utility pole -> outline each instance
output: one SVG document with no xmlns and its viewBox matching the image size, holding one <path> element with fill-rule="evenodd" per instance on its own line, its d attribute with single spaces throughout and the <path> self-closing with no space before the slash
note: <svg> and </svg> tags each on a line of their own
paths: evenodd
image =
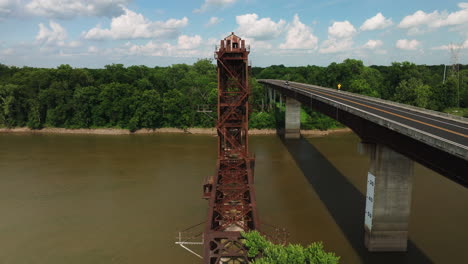
<svg viewBox="0 0 468 264">
<path fill-rule="evenodd" d="M 452 74 L 457 80 L 457 107 L 461 106 L 460 105 L 459 103 L 460 101 L 460 91 L 459 93 L 460 87 L 460 83 L 459 64 L 459 58 L 460 50 L 463 44 L 457 45 L 451 43 L 449 47 L 450 47 L 451 56 L 452 70 Z"/>
<path fill-rule="evenodd" d="M 443 80 L 443 84 L 445 84 L 446 75 L 446 71 L 447 65 L 444 65 L 444 71 Z"/>
</svg>

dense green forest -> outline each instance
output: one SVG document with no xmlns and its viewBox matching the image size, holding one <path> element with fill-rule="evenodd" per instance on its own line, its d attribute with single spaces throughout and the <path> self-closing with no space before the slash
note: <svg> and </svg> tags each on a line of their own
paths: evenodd
<svg viewBox="0 0 468 264">
<path fill-rule="evenodd" d="M 84 128 L 110 127 L 131 129 L 169 127 L 185 128 L 190 127 L 212 127 L 216 118 L 216 110 L 210 113 L 197 111 L 202 108 L 215 110 L 217 99 L 217 87 L 216 68 L 211 60 L 203 59 L 192 65 L 178 64 L 167 67 L 130 66 L 126 67 L 120 64 L 107 65 L 104 69 L 73 68 L 68 65 L 62 65 L 54 69 L 6 66 L 0 63 L 0 127 L 28 127 L 36 129 L 44 127 Z M 265 68 L 253 67 L 250 82 L 252 91 L 251 102 L 253 107 L 250 119 L 250 128 L 273 128 L 282 122 L 282 105 L 272 103 L 262 86 L 257 83 L 256 79 L 282 79 L 336 88 L 337 84 L 341 82 L 343 90 L 400 102 L 439 111 L 449 111 L 455 109 L 460 113 L 468 114 L 463 108 L 468 108 L 468 66 L 460 65 L 460 72 L 454 72 L 448 66 L 444 82 L 444 65 L 433 66 L 417 65 L 408 62 L 394 63 L 390 66 L 373 66 L 367 67 L 359 60 L 348 59 L 341 63 L 332 63 L 328 67 L 310 66 L 298 67 L 272 66 Z M 341 126 L 337 122 L 309 109 L 303 109 L 301 116 L 301 126 L 305 129 L 325 129 Z"/>
</svg>

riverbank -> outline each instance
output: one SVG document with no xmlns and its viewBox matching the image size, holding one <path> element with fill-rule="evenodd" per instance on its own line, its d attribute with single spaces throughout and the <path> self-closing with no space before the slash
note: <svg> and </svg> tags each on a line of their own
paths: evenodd
<svg viewBox="0 0 468 264">
<path fill-rule="evenodd" d="M 0 133 L 22 133 L 45 134 L 80 134 L 103 135 L 118 135 L 141 134 L 175 133 L 216 135 L 216 129 L 212 128 L 190 128 L 186 129 L 170 128 L 146 129 L 142 129 L 132 132 L 126 129 L 108 128 L 86 129 L 77 129 L 55 128 L 46 128 L 35 130 L 25 127 L 19 128 L 0 128 Z M 338 129 L 334 129 L 322 131 L 323 130 L 301 130 L 301 134 L 305 136 L 322 136 L 337 133 L 344 133 L 352 131 L 348 128 L 342 128 Z M 278 133 L 275 129 L 249 129 L 249 135 L 269 135 Z"/>
</svg>

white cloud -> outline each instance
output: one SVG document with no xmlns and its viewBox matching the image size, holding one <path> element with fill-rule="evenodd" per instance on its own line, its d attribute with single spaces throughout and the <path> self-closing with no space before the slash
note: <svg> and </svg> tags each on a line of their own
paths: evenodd
<svg viewBox="0 0 468 264">
<path fill-rule="evenodd" d="M 328 32 L 329 36 L 336 38 L 347 38 L 351 37 L 357 32 L 354 26 L 348 21 L 345 21 L 341 22 L 334 22 L 332 26 L 328 28 Z"/>
<path fill-rule="evenodd" d="M 430 31 L 430 30 L 426 28 L 416 27 L 412 27 L 408 29 L 407 34 L 407 35 L 411 36 L 422 35 Z"/>
<path fill-rule="evenodd" d="M 400 28 L 411 28 L 423 25 L 435 26 L 438 22 L 436 21 L 440 21 L 441 16 L 437 10 L 431 13 L 426 13 L 420 10 L 409 16 L 404 17 L 398 26 Z"/>
<path fill-rule="evenodd" d="M 288 27 L 287 31 L 286 42 L 280 45 L 280 49 L 317 49 L 318 38 L 312 34 L 312 29 L 301 22 L 298 15 L 296 14 L 293 19 L 292 23 Z"/>
<path fill-rule="evenodd" d="M 235 3 L 238 0 L 205 0 L 205 1 L 200 8 L 193 10 L 194 13 L 201 13 L 217 8 L 224 8 L 230 5 Z"/>
<path fill-rule="evenodd" d="M 62 48 L 76 48 L 81 46 L 83 44 L 79 41 L 67 41 L 68 35 L 66 30 L 59 24 L 51 20 L 49 23 L 49 27 L 41 23 L 39 25 L 39 31 L 36 37 L 36 43 L 41 45 L 41 50 L 52 51 L 59 47 Z"/>
<path fill-rule="evenodd" d="M 428 30 L 421 29 L 422 27 L 431 29 L 438 28 L 446 26 L 450 26 L 455 27 L 466 25 L 468 22 L 468 3 L 459 3 L 458 6 L 461 10 L 455 12 L 449 13 L 445 11 L 440 13 L 437 9 L 431 13 L 426 13 L 420 10 L 411 15 L 404 17 L 398 26 L 399 28 L 408 29 L 408 34 L 412 34 L 423 33 Z M 461 27 L 461 29 L 465 29 L 467 27 Z"/>
<path fill-rule="evenodd" d="M 341 22 L 334 22 L 332 26 L 328 28 L 328 39 L 323 42 L 320 50 L 318 51 L 321 53 L 335 53 L 350 50 L 354 43 L 353 38 L 357 31 L 353 25 L 348 21 Z"/>
<path fill-rule="evenodd" d="M 156 43 L 150 40 L 147 44 L 143 45 L 132 45 L 128 50 L 129 54 L 134 55 L 158 56 L 170 56 L 171 51 L 174 49 L 173 46 L 168 43 L 161 43 L 163 44 Z"/>
<path fill-rule="evenodd" d="M 432 50 L 447 50 L 456 49 L 454 50 L 461 49 L 468 49 L 468 40 L 467 40 L 463 43 L 459 45 L 451 43 L 451 44 L 439 46 L 437 47 L 433 47 Z"/>
<path fill-rule="evenodd" d="M 450 13 L 442 23 L 442 25 L 451 25 L 449 26 L 456 25 L 460 25 L 468 23 L 468 3 L 459 3 L 458 6 L 462 10 L 452 13 Z"/>
<path fill-rule="evenodd" d="M 209 38 L 209 39 L 205 41 L 206 45 L 211 46 L 213 46 L 213 50 L 214 50 L 214 46 L 220 42 L 221 41 L 215 38 Z"/>
<path fill-rule="evenodd" d="M 170 19 L 166 21 L 158 21 L 152 22 L 145 18 L 142 14 L 136 13 L 126 8 L 123 9 L 125 13 L 118 17 L 112 18 L 111 24 L 109 29 L 102 29 L 99 25 L 84 33 L 84 38 L 97 40 L 108 39 L 126 39 L 149 38 L 174 38 L 180 34 L 180 29 L 184 27 L 188 24 L 188 19 L 185 17 L 181 19 Z"/>
<path fill-rule="evenodd" d="M 0 18 L 8 16 L 12 14 L 17 7 L 18 1 L 16 0 L 0 0 Z"/>
<path fill-rule="evenodd" d="M 36 41 L 41 44 L 52 45 L 57 45 L 61 46 L 65 45 L 65 41 L 67 38 L 67 33 L 65 29 L 59 24 L 53 21 L 49 21 L 49 28 L 40 22 L 39 27 L 39 31 L 37 35 L 36 36 Z"/>
<path fill-rule="evenodd" d="M 98 52 L 99 50 L 97 47 L 93 46 L 89 46 L 87 51 L 89 52 L 87 53 L 92 53 L 94 54 Z"/>
<path fill-rule="evenodd" d="M 223 21 L 222 17 L 221 19 L 217 17 L 211 17 L 209 21 L 206 25 L 207 26 L 212 26 L 218 24 Z"/>
<path fill-rule="evenodd" d="M 414 40 L 401 39 L 396 42 L 396 47 L 403 50 L 415 50 L 419 47 L 421 43 L 419 41 L 415 40 Z"/>
<path fill-rule="evenodd" d="M 25 5 L 26 12 L 34 15 L 47 17 L 67 19 L 79 16 L 103 16 L 110 17 L 119 15 L 124 12 L 123 5 L 127 4 L 132 0 L 59 0 L 33 0 Z"/>
<path fill-rule="evenodd" d="M 195 49 L 199 47 L 202 41 L 202 38 L 198 35 L 196 35 L 192 37 L 185 35 L 180 35 L 178 39 L 178 48 L 181 49 Z"/>
<path fill-rule="evenodd" d="M 381 47 L 383 44 L 384 43 L 380 40 L 370 40 L 365 44 L 364 43 L 363 48 L 370 49 L 375 49 Z"/>
<path fill-rule="evenodd" d="M 241 36 L 258 40 L 270 40 L 275 38 L 279 36 L 282 32 L 286 23 L 284 20 L 280 20 L 277 22 L 272 21 L 271 18 L 263 18 L 259 19 L 258 15 L 254 13 L 236 16 L 236 21 L 239 26 L 235 31 Z"/>
<path fill-rule="evenodd" d="M 143 45 L 135 45 L 127 44 L 128 48 L 122 52 L 126 53 L 130 55 L 151 56 L 162 57 L 160 56 L 175 57 L 206 57 L 212 54 L 213 50 L 205 49 L 210 45 L 206 45 L 201 46 L 202 38 L 198 35 L 192 36 L 183 35 L 179 36 L 177 45 L 173 45 L 169 43 L 163 43 L 157 42 L 152 40 Z M 212 38 L 208 42 L 213 42 Z"/>
<path fill-rule="evenodd" d="M 245 41 L 246 45 L 248 45 L 250 46 L 252 51 L 268 50 L 272 50 L 273 48 L 273 46 L 270 41 L 254 40 L 256 39 L 248 38 L 243 38 Z"/>
<path fill-rule="evenodd" d="M 67 46 L 71 48 L 76 48 L 81 46 L 83 44 L 79 41 L 72 41 L 68 43 Z"/>
<path fill-rule="evenodd" d="M 11 55 L 15 53 L 15 50 L 11 48 L 9 48 L 2 50 L 0 53 L 0 54 L 5 55 Z"/>
<path fill-rule="evenodd" d="M 322 44 L 322 48 L 318 51 L 321 53 L 336 53 L 345 51 L 350 50 L 352 46 L 354 43 L 352 39 L 345 39 L 341 40 L 333 39 L 326 39 Z"/>
<path fill-rule="evenodd" d="M 360 28 L 361 30 L 365 31 L 369 31 L 373 30 L 382 29 L 386 28 L 392 25 L 393 23 L 391 19 L 387 19 L 381 14 L 383 13 L 378 13 L 373 17 L 366 20 Z"/>
<path fill-rule="evenodd" d="M 450 28 L 449 29 L 450 32 L 458 32 L 464 39 L 468 39 L 468 23 L 464 23 L 466 24 L 458 25 L 454 26 Z"/>
</svg>

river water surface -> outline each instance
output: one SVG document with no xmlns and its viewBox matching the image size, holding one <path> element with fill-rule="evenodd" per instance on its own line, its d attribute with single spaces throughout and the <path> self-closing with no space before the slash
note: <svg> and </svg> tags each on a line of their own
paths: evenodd
<svg viewBox="0 0 468 264">
<path fill-rule="evenodd" d="M 197 258 L 174 244 L 177 231 L 203 221 L 207 212 L 207 202 L 201 199 L 203 179 L 215 171 L 217 139 L 213 136 L 172 134 L 103 136 L 95 135 L 61 135 L 1 134 L 0 139 L 0 264 L 76 264 L 133 263 L 201 263 Z M 258 210 L 261 221 L 288 229 L 291 242 L 305 244 L 323 240 L 326 249 L 340 255 L 342 263 L 468 263 L 468 190 L 419 165 L 415 166 L 410 224 L 410 240 L 408 253 L 368 253 L 363 246 L 364 197 L 368 165 L 368 158 L 357 153 L 358 137 L 351 133 L 289 141 L 283 141 L 275 136 L 250 136 L 250 150 L 256 154 L 255 180 Z"/>
</svg>

